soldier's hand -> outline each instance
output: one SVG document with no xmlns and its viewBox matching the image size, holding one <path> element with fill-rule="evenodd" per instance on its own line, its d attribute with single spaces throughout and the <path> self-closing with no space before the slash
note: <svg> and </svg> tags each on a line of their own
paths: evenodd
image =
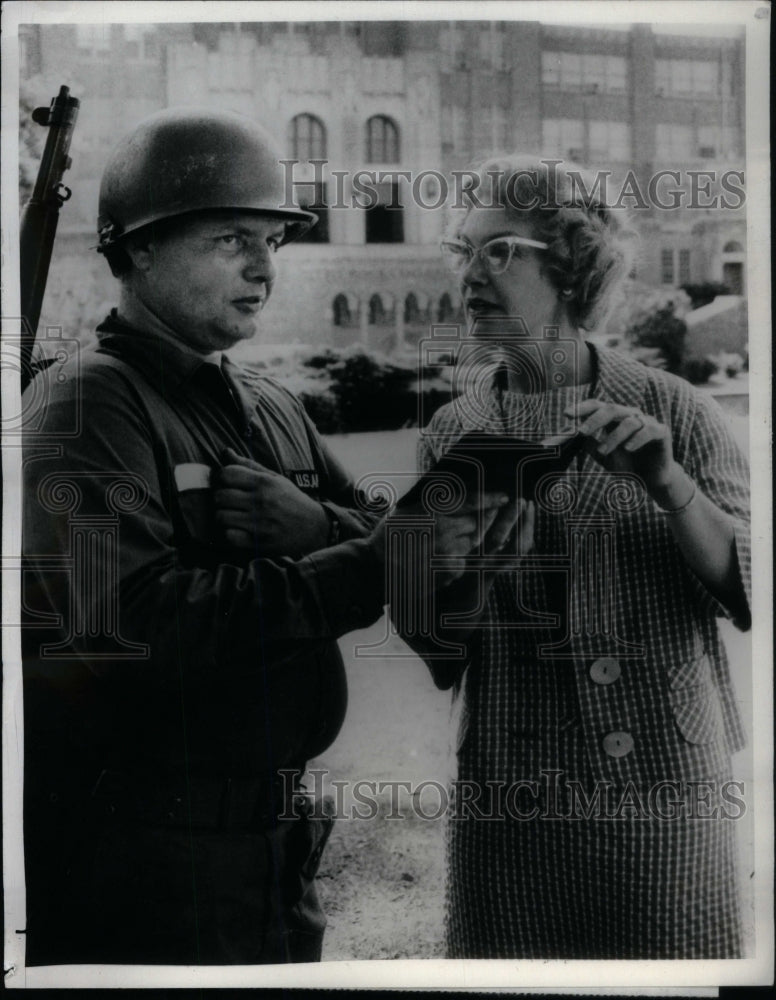
<svg viewBox="0 0 776 1000">
<path fill-rule="evenodd" d="M 295 486 L 290 480 L 252 460 L 240 456 L 230 448 L 224 454 L 226 464 L 216 473 L 214 495 L 216 524 L 221 530 L 224 541 L 231 547 L 248 551 L 256 557 L 288 556 L 297 558 L 326 546 L 330 529 L 329 519 L 321 505 Z"/>
</svg>

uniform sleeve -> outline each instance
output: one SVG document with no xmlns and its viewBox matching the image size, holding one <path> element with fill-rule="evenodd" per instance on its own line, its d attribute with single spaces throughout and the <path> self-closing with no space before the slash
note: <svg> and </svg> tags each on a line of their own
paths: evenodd
<svg viewBox="0 0 776 1000">
<path fill-rule="evenodd" d="M 116 371 L 94 371 L 53 391 L 43 422 L 25 444 L 24 551 L 32 584 L 27 591 L 31 614 L 59 615 L 66 636 L 63 651 L 87 655 L 94 671 L 121 669 L 116 664 L 144 645 L 159 675 L 254 669 L 289 662 L 352 630 L 370 625 L 383 613 L 383 580 L 378 560 L 365 540 L 355 539 L 301 559 L 254 560 L 242 566 L 225 563 L 209 569 L 184 565 L 165 498 L 175 486 L 165 480 L 172 473 L 155 454 L 155 444 L 143 406 Z M 102 660 L 107 644 L 114 652 Z"/>
<path fill-rule="evenodd" d="M 432 595 L 416 593 L 417 601 L 431 602 L 431 609 L 416 606 L 409 608 L 405 599 L 400 608 L 391 608 L 391 618 L 403 639 L 426 663 L 436 686 L 443 691 L 449 689 L 459 681 L 470 659 L 470 646 L 476 639 L 464 636 L 460 629 L 444 628 L 440 622 L 444 615 L 471 609 L 471 596 L 466 580 L 453 583 Z M 436 461 L 429 438 L 420 434 L 416 452 L 418 473 L 422 475 L 432 469 Z M 447 644 L 453 643 L 464 648 L 460 655 L 448 655 L 439 640 Z M 433 622 L 431 635 L 421 632 L 415 627 L 417 623 L 429 619 Z M 462 599 L 466 604 L 465 608 L 461 606 Z M 435 426 L 433 419 L 429 429 Z"/>
<path fill-rule="evenodd" d="M 713 399 L 698 394 L 694 418 L 690 432 L 689 445 L 684 466 L 701 491 L 720 509 L 732 518 L 735 537 L 735 553 L 741 589 L 746 611 L 735 615 L 710 593 L 701 581 L 689 570 L 690 579 L 699 601 L 706 610 L 717 617 L 730 617 L 738 628 L 745 630 L 751 626 L 751 551 L 749 470 L 747 460 L 734 440 L 724 415 L 719 406 Z"/>
</svg>

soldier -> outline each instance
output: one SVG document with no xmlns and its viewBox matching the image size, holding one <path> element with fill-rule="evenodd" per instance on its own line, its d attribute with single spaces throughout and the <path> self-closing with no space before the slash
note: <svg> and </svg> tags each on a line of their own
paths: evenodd
<svg viewBox="0 0 776 1000">
<path fill-rule="evenodd" d="M 347 689 L 336 637 L 375 622 L 384 607 L 384 528 L 377 515 L 358 510 L 353 485 L 293 396 L 269 378 L 249 375 L 221 353 L 253 335 L 276 278 L 274 253 L 314 223 L 314 215 L 284 205 L 283 176 L 270 138 L 254 123 L 238 115 L 172 108 L 150 117 L 120 142 L 105 170 L 100 193 L 99 248 L 120 283 L 119 307 L 98 327 L 98 345 L 57 380 L 43 372 L 28 391 L 48 400 L 25 454 L 25 817 L 28 964 L 85 963 L 244 964 L 319 960 L 324 922 L 313 880 L 332 818 L 309 806 L 297 783 L 309 759 L 333 743 L 343 719 Z M 493 497 L 484 522 L 468 508 L 438 521 L 438 551 L 464 555 L 493 522 L 498 505 Z"/>
</svg>

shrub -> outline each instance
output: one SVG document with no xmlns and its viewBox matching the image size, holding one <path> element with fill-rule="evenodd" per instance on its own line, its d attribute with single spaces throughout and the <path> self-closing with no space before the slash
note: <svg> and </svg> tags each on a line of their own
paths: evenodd
<svg viewBox="0 0 776 1000">
<path fill-rule="evenodd" d="M 708 358 L 692 358 L 685 361 L 682 367 L 680 374 L 690 382 L 696 385 L 701 385 L 707 383 L 710 377 L 718 370 L 716 364 Z"/>
<path fill-rule="evenodd" d="M 338 404 L 335 396 L 329 391 L 317 391 L 311 386 L 306 386 L 297 394 L 305 408 L 306 412 L 321 434 L 335 434 L 343 431 Z"/>
<path fill-rule="evenodd" d="M 429 366 L 419 373 L 416 365 L 411 359 L 395 360 L 366 349 L 358 344 L 344 349 L 303 349 L 283 358 L 268 357 L 264 369 L 301 399 L 310 417 L 322 433 L 348 433 L 371 430 L 390 430 L 417 425 L 422 394 L 422 412 L 426 417 L 450 399 L 451 389 L 441 367 Z"/>
<path fill-rule="evenodd" d="M 723 283 L 717 282 L 705 282 L 701 283 L 686 283 L 680 286 L 683 291 L 690 297 L 693 310 L 701 307 L 712 302 L 719 295 L 730 295 L 731 291 L 728 286 Z"/>
<path fill-rule="evenodd" d="M 708 356 L 710 361 L 715 364 L 718 370 L 723 371 L 729 378 L 733 378 L 744 369 L 744 359 L 738 352 L 728 352 L 722 351 L 717 354 Z"/>
<path fill-rule="evenodd" d="M 328 370 L 332 380 L 332 390 L 338 399 L 340 416 L 343 427 L 347 429 L 372 430 L 396 429 L 412 421 L 416 410 L 416 395 L 410 388 L 416 377 L 415 371 L 409 367 L 402 367 L 379 355 L 369 353 L 362 349 L 352 349 L 343 353 L 339 361 L 329 366 Z"/>
<path fill-rule="evenodd" d="M 602 329 L 600 334 L 613 338 L 620 339 L 624 338 L 628 330 L 637 326 L 659 310 L 670 308 L 676 317 L 681 318 L 693 307 L 690 298 L 683 290 L 670 286 L 652 287 L 634 279 L 629 279 L 624 284 L 620 295 L 606 323 Z"/>
<path fill-rule="evenodd" d="M 626 330 L 626 339 L 630 344 L 632 350 L 651 348 L 655 352 L 651 355 L 653 365 L 657 357 L 661 357 L 665 361 L 660 366 L 671 372 L 676 373 L 680 372 L 684 354 L 687 329 L 685 321 L 674 314 L 674 307 L 672 303 L 668 303 L 640 319 Z"/>
</svg>

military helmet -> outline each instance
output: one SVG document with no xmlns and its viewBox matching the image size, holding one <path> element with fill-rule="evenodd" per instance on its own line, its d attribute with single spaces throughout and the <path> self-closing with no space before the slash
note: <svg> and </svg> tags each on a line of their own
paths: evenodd
<svg viewBox="0 0 776 1000">
<path fill-rule="evenodd" d="M 148 117 L 118 143 L 104 171 L 100 188 L 98 221 L 99 251 L 108 251 L 123 237 L 152 223 L 188 213 L 220 209 L 252 212 L 275 216 L 287 221 L 284 243 L 303 235 L 318 219 L 314 213 L 304 211 L 288 200 L 281 157 L 270 135 L 254 121 L 236 113 L 197 108 L 167 108 Z"/>
</svg>

